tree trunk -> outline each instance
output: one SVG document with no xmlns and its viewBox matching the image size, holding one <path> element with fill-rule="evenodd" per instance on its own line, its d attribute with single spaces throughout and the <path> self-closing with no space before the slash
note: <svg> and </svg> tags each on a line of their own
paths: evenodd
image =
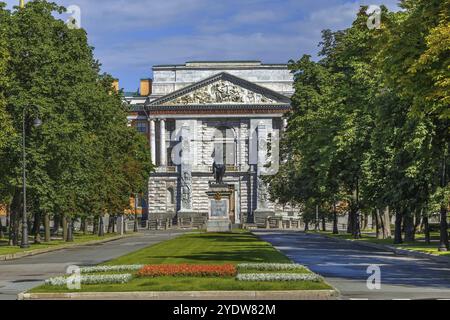
<svg viewBox="0 0 450 320">
<path fill-rule="evenodd" d="M 113 227 L 113 217 L 110 215 L 108 219 L 108 222 L 107 233 L 112 233 Z"/>
<path fill-rule="evenodd" d="M 10 216 L 11 214 L 10 210 L 10 206 L 8 204 L 6 207 L 6 232 L 9 233 L 10 223 L 10 218 L 11 220 Z"/>
<path fill-rule="evenodd" d="M 46 242 L 50 242 L 51 240 L 50 220 L 50 218 L 49 213 L 45 213 L 44 216 L 44 241 Z"/>
<path fill-rule="evenodd" d="M 41 242 L 40 230 L 41 222 L 41 214 L 38 212 L 36 212 L 35 215 L 35 220 L 33 225 L 34 229 L 34 243 L 36 244 L 40 244 Z"/>
<path fill-rule="evenodd" d="M 375 211 L 374 217 L 373 218 L 375 222 L 376 235 L 377 239 L 383 239 L 384 235 L 383 236 L 382 223 L 381 213 L 380 209 L 377 208 Z"/>
<path fill-rule="evenodd" d="M 439 251 L 441 252 L 445 252 L 449 250 L 448 227 L 447 219 L 447 215 L 448 203 L 444 203 L 446 204 L 441 204 L 440 213 L 440 238 Z M 446 163 L 447 154 L 445 153 L 443 158 L 441 178 L 441 187 L 443 188 L 447 187 L 447 170 L 446 172 L 447 166 L 447 161 Z"/>
<path fill-rule="evenodd" d="M 67 224 L 66 228 L 67 228 L 66 234 L 67 232 L 67 238 L 65 238 L 65 241 L 69 242 L 73 242 L 74 241 L 73 234 L 73 219 L 71 217 L 67 217 L 66 220 Z"/>
<path fill-rule="evenodd" d="M 99 224 L 98 230 L 99 228 L 98 232 L 98 236 L 103 237 L 104 235 L 104 227 L 103 216 L 102 218 L 100 215 L 99 220 L 98 226 Z"/>
<path fill-rule="evenodd" d="M 359 239 L 361 238 L 361 234 L 360 221 L 361 214 L 359 210 L 355 212 L 355 214 L 353 236 L 354 239 Z"/>
<path fill-rule="evenodd" d="M 363 220 L 362 225 L 362 230 L 367 230 L 368 228 L 368 223 L 369 219 L 368 218 L 369 216 L 365 214 L 360 216 L 362 217 Z"/>
<path fill-rule="evenodd" d="M 19 243 L 19 217 L 21 206 L 21 193 L 17 188 L 14 194 L 12 202 L 10 208 L 10 215 L 9 238 L 9 245 L 12 246 L 17 246 Z"/>
<path fill-rule="evenodd" d="M 0 217 L 0 239 L 3 239 L 4 238 L 4 234 L 3 227 L 2 219 Z"/>
<path fill-rule="evenodd" d="M 354 221 L 353 212 L 350 208 L 350 212 L 349 210 L 348 215 L 347 232 L 349 234 L 353 234 L 353 229 Z"/>
<path fill-rule="evenodd" d="M 87 230 L 87 217 L 82 217 L 81 220 L 80 230 L 84 233 L 82 234 L 86 234 Z"/>
<path fill-rule="evenodd" d="M 113 220 L 112 221 L 113 225 L 112 229 L 112 233 L 115 233 L 116 231 L 116 227 L 117 217 L 115 216 L 113 216 Z"/>
<path fill-rule="evenodd" d="M 338 225 L 338 218 L 336 206 L 336 204 L 334 201 L 333 206 L 333 234 L 339 234 Z"/>
<path fill-rule="evenodd" d="M 420 232 L 420 228 L 423 214 L 423 209 L 419 210 L 417 209 L 415 210 L 414 223 L 414 233 L 417 234 L 417 232 Z"/>
<path fill-rule="evenodd" d="M 447 216 L 447 210 L 446 206 L 442 205 L 441 204 L 440 217 L 441 221 L 440 222 L 440 238 L 439 251 L 444 252 L 448 251 L 449 249 L 448 229 Z"/>
<path fill-rule="evenodd" d="M 323 214 L 322 217 L 322 222 L 321 220 L 322 224 L 322 231 L 325 231 L 323 232 L 327 231 L 326 228 L 326 223 L 325 214 Z"/>
<path fill-rule="evenodd" d="M 395 244 L 399 244 L 403 243 L 402 236 L 402 212 L 397 207 L 396 211 L 395 228 L 394 242 Z"/>
<path fill-rule="evenodd" d="M 83 234 L 87 234 L 88 230 L 89 219 L 86 216 L 83 221 L 84 221 L 83 227 L 82 228 Z"/>
<path fill-rule="evenodd" d="M 414 242 L 415 240 L 414 225 L 414 221 L 413 217 L 412 212 L 406 211 L 406 209 L 403 217 L 404 221 L 405 236 L 404 240 L 406 241 L 404 242 Z"/>
<path fill-rule="evenodd" d="M 62 236 L 64 241 L 67 241 L 68 225 L 67 225 L 68 223 L 67 218 L 65 214 L 62 214 L 62 228 L 63 232 Z"/>
<path fill-rule="evenodd" d="M 319 215 L 319 205 L 316 205 L 316 209 L 315 222 L 315 231 L 319 231 L 320 226 Z"/>
<path fill-rule="evenodd" d="M 93 224 L 93 234 L 98 234 L 99 230 L 99 219 L 98 217 L 94 217 Z"/>
<path fill-rule="evenodd" d="M 429 225 L 429 220 L 428 215 L 426 212 L 423 216 L 423 225 L 425 237 L 425 240 L 426 244 L 430 244 L 431 242 L 430 232 Z"/>
<path fill-rule="evenodd" d="M 391 219 L 389 206 L 386 206 L 384 209 L 382 217 L 383 217 L 383 235 L 384 239 L 388 239 L 392 238 L 391 223 Z"/>
<path fill-rule="evenodd" d="M 52 234 L 53 236 L 57 236 L 59 231 L 59 228 L 61 223 L 60 216 L 59 214 L 55 214 L 53 219 L 54 223 L 52 231 Z"/>
<path fill-rule="evenodd" d="M 9 238 L 9 246 L 13 246 L 16 245 L 16 241 L 17 235 L 15 234 L 16 228 L 15 230 L 16 219 L 16 215 L 14 211 L 11 211 L 10 216 L 9 226 L 8 230 Z"/>
<path fill-rule="evenodd" d="M 371 225 L 371 229 L 374 230 L 374 229 L 376 230 L 377 226 L 379 229 L 379 221 L 377 221 L 378 218 L 377 214 L 379 214 L 378 209 L 376 209 L 376 210 L 372 212 L 372 214 L 371 219 L 372 217 L 371 223 L 372 221 Z"/>
</svg>

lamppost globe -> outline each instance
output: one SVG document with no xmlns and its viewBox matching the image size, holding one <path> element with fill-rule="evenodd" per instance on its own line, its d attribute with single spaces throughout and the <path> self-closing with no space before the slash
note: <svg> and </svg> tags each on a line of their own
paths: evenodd
<svg viewBox="0 0 450 320">
<path fill-rule="evenodd" d="M 36 128 L 41 126 L 42 125 L 42 121 L 41 119 L 37 117 L 33 122 L 33 126 Z"/>
</svg>

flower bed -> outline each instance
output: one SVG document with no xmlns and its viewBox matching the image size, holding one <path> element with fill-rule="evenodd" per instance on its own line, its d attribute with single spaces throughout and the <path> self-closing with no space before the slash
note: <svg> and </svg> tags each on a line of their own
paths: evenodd
<svg viewBox="0 0 450 320">
<path fill-rule="evenodd" d="M 117 274 L 113 275 L 83 275 L 79 276 L 81 284 L 121 284 L 129 282 L 132 278 L 132 274 Z M 68 277 L 57 277 L 51 278 L 45 281 L 45 284 L 55 286 L 64 286 L 68 284 L 73 283 L 76 276 L 72 276 Z"/>
<path fill-rule="evenodd" d="M 318 282 L 322 280 L 322 278 L 315 274 L 306 274 L 284 273 L 276 273 L 268 274 L 260 273 L 262 274 L 256 273 L 251 273 L 247 274 L 240 274 L 235 278 L 239 281 L 256 281 L 260 282 L 279 281 L 309 281 Z"/>
<path fill-rule="evenodd" d="M 299 264 L 289 263 L 245 263 L 243 264 L 238 264 L 237 267 L 238 271 L 256 270 L 257 271 L 289 271 L 304 270 L 308 270 L 308 268 L 304 266 Z"/>
<path fill-rule="evenodd" d="M 116 265 L 112 266 L 101 266 L 85 267 L 81 267 L 80 270 L 81 273 L 91 273 L 112 272 L 133 271 L 137 271 L 141 269 L 145 265 Z"/>
<path fill-rule="evenodd" d="M 222 265 L 199 265 L 181 264 L 179 265 L 149 265 L 145 266 L 138 271 L 137 276 L 142 277 L 174 276 L 184 276 L 203 277 L 207 277 L 211 276 L 220 277 L 234 276 L 237 274 L 237 270 L 235 266 L 230 264 Z"/>
</svg>

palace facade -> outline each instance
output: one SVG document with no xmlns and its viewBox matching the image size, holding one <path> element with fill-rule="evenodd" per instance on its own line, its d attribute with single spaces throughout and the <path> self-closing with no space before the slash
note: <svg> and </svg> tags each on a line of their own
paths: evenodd
<svg viewBox="0 0 450 320">
<path fill-rule="evenodd" d="M 290 215 L 294 213 L 270 201 L 263 177 L 276 169 L 278 157 L 277 141 L 286 126 L 285 114 L 290 110 L 290 98 L 293 93 L 293 75 L 285 64 L 264 64 L 259 61 L 237 61 L 233 62 L 188 62 L 182 65 L 161 65 L 153 67 L 153 79 L 142 79 L 139 94 L 125 94 L 124 100 L 130 106 L 129 123 L 148 137 L 156 170 L 149 179 L 148 194 L 143 202 L 148 206 L 148 219 L 184 218 L 206 218 L 208 214 L 208 197 L 206 193 L 213 179 L 212 164 L 223 161 L 227 168 L 224 181 L 232 191 L 230 217 L 233 224 L 252 223 L 262 223 L 267 216 Z"/>
</svg>

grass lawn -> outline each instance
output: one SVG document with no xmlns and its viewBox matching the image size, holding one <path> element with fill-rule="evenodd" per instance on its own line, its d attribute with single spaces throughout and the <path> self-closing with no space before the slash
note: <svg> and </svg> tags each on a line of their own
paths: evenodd
<svg viewBox="0 0 450 320">
<path fill-rule="evenodd" d="M 224 264 L 255 263 L 287 263 L 291 262 L 288 258 L 274 248 L 268 243 L 259 239 L 249 232 L 243 231 L 225 234 L 197 233 L 185 234 L 177 238 L 154 245 L 110 261 L 105 265 L 144 264 Z M 106 292 L 159 291 L 216 291 L 241 290 L 309 290 L 332 289 L 325 282 L 302 281 L 280 282 L 244 282 L 238 281 L 233 277 L 157 277 L 155 278 L 135 278 L 127 284 L 97 285 L 83 285 L 81 292 Z M 44 285 L 31 290 L 31 292 L 69 292 L 65 287 L 56 287 Z M 305 273 L 311 271 L 305 270 L 298 271 Z"/>
<path fill-rule="evenodd" d="M 40 244 L 34 244 L 32 238 L 29 239 L 30 247 L 26 249 L 23 249 L 18 246 L 8 246 L 8 240 L 4 239 L 0 240 L 0 256 L 5 255 L 31 251 L 40 249 L 44 249 L 66 245 L 71 244 L 62 240 L 63 239 L 53 240 L 50 242 L 43 242 Z M 117 236 L 117 234 L 107 234 L 106 233 L 104 237 L 100 237 L 96 235 L 89 234 L 83 235 L 85 234 L 75 234 L 73 243 L 78 244 L 93 241 L 106 239 L 112 237 Z"/>
<path fill-rule="evenodd" d="M 402 244 L 394 244 L 392 239 L 377 239 L 374 234 L 370 233 L 362 233 L 362 239 L 355 239 L 350 235 L 346 233 L 341 233 L 338 235 L 333 235 L 332 232 L 327 231 L 327 232 L 320 231 L 319 233 L 323 234 L 337 238 L 344 239 L 350 239 L 356 241 L 362 241 L 393 246 L 398 248 L 433 254 L 437 255 L 450 257 L 450 252 L 442 252 L 438 251 L 439 239 L 439 232 L 434 232 L 430 233 L 431 241 L 430 245 L 425 243 L 423 234 L 416 234 L 416 242 L 406 242 Z"/>
</svg>

